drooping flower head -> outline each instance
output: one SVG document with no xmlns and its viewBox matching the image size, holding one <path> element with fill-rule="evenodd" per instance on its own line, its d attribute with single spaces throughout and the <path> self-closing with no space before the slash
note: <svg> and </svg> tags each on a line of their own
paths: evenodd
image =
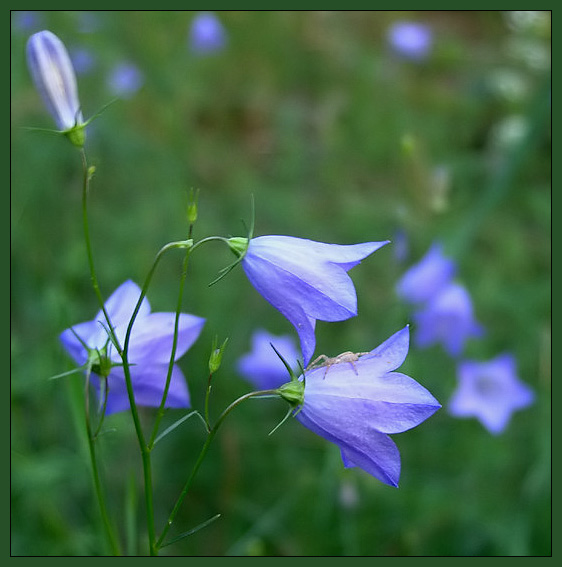
<svg viewBox="0 0 562 567">
<path fill-rule="evenodd" d="M 195 16 L 191 24 L 189 32 L 189 43 L 192 50 L 197 53 L 202 54 L 211 53 L 223 49 L 227 41 L 227 36 L 223 25 L 216 15 L 211 12 L 201 12 Z"/>
<path fill-rule="evenodd" d="M 78 146 L 83 146 L 85 137 L 83 116 L 80 107 L 76 78 L 73 66 L 67 50 L 61 40 L 54 34 L 47 30 L 32 34 L 27 43 L 27 60 L 32 79 L 46 106 L 53 117 L 59 130 L 67 134 L 72 143 Z"/>
<path fill-rule="evenodd" d="M 157 312 L 152 314 L 148 300 L 144 298 L 131 332 L 128 357 L 135 401 L 138 405 L 156 407 L 160 405 L 165 385 L 172 348 L 176 313 Z M 114 345 L 108 340 L 107 325 L 104 314 L 100 311 L 92 321 L 80 323 L 66 330 L 59 336 L 64 347 L 79 366 L 86 364 L 91 351 L 99 350 L 114 364 L 107 378 L 107 414 L 130 409 L 129 401 L 121 359 Z M 123 347 L 127 327 L 141 293 L 140 289 L 133 281 L 126 281 L 106 301 L 105 306 L 119 344 Z M 191 346 L 198 337 L 204 324 L 204 319 L 193 315 L 180 313 L 175 361 L 179 359 Z M 189 407 L 190 401 L 185 378 L 179 366 L 174 365 L 165 407 Z M 99 395 L 101 385 L 99 380 L 95 380 Z"/>
<path fill-rule="evenodd" d="M 451 283 L 438 293 L 419 310 L 412 315 L 416 325 L 415 342 L 418 347 L 425 348 L 437 343 L 441 344 L 449 354 L 454 357 L 458 356 L 462 353 L 466 340 L 472 337 L 482 336 L 484 329 L 474 318 L 472 302 L 469 293 L 461 284 Z"/>
<path fill-rule="evenodd" d="M 243 253 L 242 266 L 249 280 L 259 293 L 293 324 L 299 336 L 305 367 L 315 351 L 315 320 L 330 321 L 341 321 L 357 315 L 357 298 L 353 282 L 347 272 L 389 241 L 371 242 L 352 245 L 327 244 L 288 236 L 269 235 L 250 239 L 229 239 L 233 250 Z"/>
<path fill-rule="evenodd" d="M 397 293 L 403 299 L 411 303 L 420 303 L 429 300 L 440 292 L 444 287 L 450 283 L 456 272 L 456 265 L 454 261 L 444 255 L 442 251 L 442 247 L 440 243 L 434 243 L 422 259 L 417 263 L 409 268 L 402 276 L 397 285 Z"/>
<path fill-rule="evenodd" d="M 493 434 L 499 434 L 503 432 L 508 424 L 514 411 L 522 409 L 532 404 L 534 400 L 534 394 L 530 387 L 521 381 L 517 376 L 515 358 L 510 353 L 504 353 L 489 361 L 482 362 L 474 361 L 464 361 L 459 364 L 457 370 L 458 385 L 449 402 L 448 409 L 452 416 L 464 418 L 475 417 Z"/>
<path fill-rule="evenodd" d="M 433 35 L 431 29 L 426 25 L 418 22 L 398 21 L 391 25 L 386 36 L 393 51 L 399 56 L 412 61 L 422 61 L 426 59 L 431 52 L 433 41 Z"/>
<path fill-rule="evenodd" d="M 237 371 L 252 383 L 257 389 L 264 390 L 277 388 L 287 381 L 287 370 L 283 362 L 272 347 L 272 345 L 289 364 L 295 365 L 299 355 L 292 337 L 286 335 L 280 336 L 273 335 L 262 329 L 258 329 L 252 336 L 252 348 L 250 352 L 240 357 L 237 364 Z"/>
<path fill-rule="evenodd" d="M 441 407 L 438 401 L 423 387 L 409 376 L 393 371 L 403 364 L 408 351 L 409 329 L 405 327 L 369 353 L 351 361 L 343 361 L 319 367 L 305 373 L 303 400 L 296 412 L 296 418 L 306 427 L 339 447 L 345 467 L 359 467 L 386 484 L 396 487 L 399 481 L 401 465 L 399 450 L 388 434 L 400 433 L 419 425 Z"/>
</svg>

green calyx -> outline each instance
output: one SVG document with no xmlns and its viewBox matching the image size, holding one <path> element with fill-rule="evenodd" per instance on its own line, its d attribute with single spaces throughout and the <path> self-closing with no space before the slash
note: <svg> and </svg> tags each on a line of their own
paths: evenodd
<svg viewBox="0 0 562 567">
<path fill-rule="evenodd" d="M 244 256 L 248 248 L 249 243 L 249 239 L 245 237 L 233 237 L 226 240 L 228 245 L 235 255 L 240 258 Z"/>
<path fill-rule="evenodd" d="M 75 147 L 81 148 L 84 146 L 86 138 L 86 130 L 85 128 L 86 124 L 79 124 L 63 132 L 64 134 Z"/>
<path fill-rule="evenodd" d="M 106 346 L 102 349 L 88 349 L 88 357 L 87 366 L 96 374 L 104 378 L 108 377 L 111 371 L 111 368 L 115 365 L 107 354 Z"/>
<path fill-rule="evenodd" d="M 301 406 L 304 402 L 304 396 L 305 386 L 304 381 L 292 380 L 291 381 L 283 385 L 277 389 L 278 394 L 287 401 L 294 407 Z"/>
</svg>

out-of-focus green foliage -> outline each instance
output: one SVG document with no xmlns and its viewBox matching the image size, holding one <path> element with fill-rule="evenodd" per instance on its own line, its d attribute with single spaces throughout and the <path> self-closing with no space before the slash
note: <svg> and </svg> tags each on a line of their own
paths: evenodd
<svg viewBox="0 0 562 567">
<path fill-rule="evenodd" d="M 195 236 L 244 236 L 254 197 L 256 213 L 255 234 L 283 234 L 342 244 L 387 239 L 394 241 L 350 272 L 358 292 L 359 316 L 342 323 L 317 323 L 317 354 L 371 350 L 409 321 L 410 311 L 395 296 L 396 279 L 438 239 L 459 264 L 459 277 L 472 295 L 477 318 L 487 327 L 486 336 L 467 345 L 466 357 L 485 360 L 507 350 L 517 356 L 519 376 L 537 393 L 535 405 L 514 415 L 506 432 L 494 438 L 477 421 L 452 419 L 445 406 L 456 384 L 455 363 L 438 346 L 422 352 L 412 347 L 403 370 L 429 389 L 444 407 L 415 430 L 394 436 L 402 455 L 401 487 L 393 490 L 357 469 L 344 470 L 338 450 L 291 420 L 268 437 L 287 409 L 279 400 L 247 401 L 224 424 L 177 519 L 176 532 L 186 531 L 220 512 L 221 518 L 195 534 L 161 551 L 171 555 L 543 555 L 551 554 L 550 439 L 551 162 L 550 125 L 550 12 L 233 11 L 217 13 L 229 36 L 224 50 L 200 57 L 188 49 L 187 37 L 194 12 L 58 12 L 12 13 L 11 58 L 12 120 L 11 143 L 11 542 L 13 555 L 97 555 L 105 552 L 92 486 L 81 411 L 82 377 L 48 378 L 72 368 L 58 341 L 59 333 L 72 324 L 90 319 L 97 310 L 86 261 L 81 220 L 81 167 L 78 153 L 64 138 L 25 129 L 53 125 L 31 82 L 25 62 L 25 42 L 32 32 L 50 28 L 73 53 L 84 49 L 94 57 L 92 67 L 77 77 L 84 116 L 90 117 L 113 97 L 106 81 L 114 65 L 127 60 L 140 68 L 145 82 L 131 97 L 115 102 L 88 128 L 87 153 L 96 170 L 90 193 L 90 223 L 98 276 L 105 297 L 128 277 L 141 284 L 160 246 L 186 237 L 189 189 L 200 189 Z M 251 333 L 260 326 L 274 333 L 295 334 L 288 322 L 259 296 L 238 268 L 214 286 L 207 285 L 233 258 L 218 242 L 193 254 L 183 310 L 208 319 L 200 339 L 180 362 L 188 379 L 194 407 L 202 408 L 213 337 L 230 337 L 220 369 L 215 377 L 210 406 L 214 416 L 251 387 L 234 370 L 237 357 L 249 349 Z M 140 462 L 129 414 L 110 417 L 100 447 L 109 505 L 131 553 L 147 553 Z M 193 418 L 165 438 L 153 453 L 157 526 L 162 526 L 205 438 L 200 422 Z M 400 59 L 385 42 L 388 25 L 403 18 L 430 25 L 435 43 L 427 60 L 416 63 Z M 163 260 L 148 293 L 157 311 L 174 311 L 182 258 L 179 252 Z M 407 255 L 398 253 L 405 236 Z M 171 411 L 164 426 L 179 417 Z"/>
</svg>

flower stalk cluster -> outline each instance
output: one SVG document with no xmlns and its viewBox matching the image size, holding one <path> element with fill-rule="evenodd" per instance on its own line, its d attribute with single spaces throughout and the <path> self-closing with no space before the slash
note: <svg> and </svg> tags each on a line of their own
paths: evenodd
<svg viewBox="0 0 562 567">
<path fill-rule="evenodd" d="M 340 322 L 358 315 L 357 290 L 348 272 L 390 241 L 385 240 L 348 244 L 334 244 L 281 235 L 253 236 L 253 226 L 244 237 L 211 236 L 197 241 L 192 233 L 199 216 L 197 194 L 192 191 L 186 213 L 187 227 L 185 240 L 171 242 L 160 249 L 141 287 L 128 279 L 104 300 L 98 281 L 88 223 L 88 196 L 93 170 L 88 164 L 84 147 L 86 136 L 74 71 L 63 43 L 48 30 L 32 35 L 27 44 L 28 63 L 32 78 L 59 130 L 79 149 L 83 167 L 82 211 L 87 258 L 92 284 L 100 307 L 93 319 L 70 326 L 60 334 L 61 344 L 86 377 L 86 424 L 96 493 L 108 540 L 114 553 L 119 553 L 119 545 L 110 521 L 98 471 L 96 441 L 102 422 L 118 412 L 131 412 L 142 460 L 149 554 L 154 555 L 167 543 L 168 533 L 222 423 L 234 409 L 250 398 L 275 397 L 290 403 L 287 417 L 292 415 L 307 429 L 340 447 L 344 467 L 358 467 L 388 485 L 399 486 L 400 454 L 390 434 L 400 433 L 420 424 L 441 407 L 437 400 L 413 378 L 394 371 L 405 361 L 409 346 L 409 331 L 407 326 L 368 353 L 347 353 L 320 366 L 311 362 L 316 349 L 316 321 Z M 182 311 L 187 270 L 193 253 L 212 241 L 228 245 L 237 260 L 222 270 L 218 281 L 239 264 L 256 291 L 292 325 L 298 338 L 300 351 L 290 337 L 275 337 L 262 330 L 256 338 L 252 354 L 240 358 L 237 369 L 259 388 L 237 398 L 213 421 L 209 405 L 212 378 L 221 367 L 228 338 L 220 344 L 215 337 L 209 359 L 204 414 L 192 409 L 190 391 L 180 360 L 204 332 L 205 318 Z M 152 479 L 152 450 L 157 442 L 193 415 L 197 415 L 205 425 L 206 439 L 163 528 L 158 532 L 155 521 Z M 153 311 L 147 297 L 150 282 L 164 253 L 178 248 L 185 252 L 175 312 Z M 195 19 L 192 40 L 199 51 L 209 51 L 224 45 L 225 38 L 217 20 L 207 15 Z M 98 427 L 94 432 L 89 410 L 90 385 L 98 396 Z M 165 411 L 188 411 L 162 433 L 158 430 Z M 154 408 L 150 435 L 137 407 Z M 265 354 L 278 356 L 274 365 Z"/>
</svg>

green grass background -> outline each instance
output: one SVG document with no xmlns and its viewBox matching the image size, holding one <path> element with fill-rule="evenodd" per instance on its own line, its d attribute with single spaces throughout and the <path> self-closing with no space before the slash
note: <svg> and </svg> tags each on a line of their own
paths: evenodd
<svg viewBox="0 0 562 567">
<path fill-rule="evenodd" d="M 113 103 L 88 129 L 87 153 L 96 168 L 89 201 L 92 241 L 101 289 L 106 297 L 128 277 L 141 284 L 160 246 L 186 236 L 185 204 L 190 187 L 201 190 L 195 236 L 242 236 L 255 199 L 255 235 L 282 234 L 342 244 L 389 239 L 393 241 L 350 272 L 358 293 L 359 316 L 341 323 L 317 323 L 317 354 L 370 350 L 408 323 L 412 313 L 395 295 L 396 279 L 438 239 L 459 265 L 459 278 L 472 295 L 477 318 L 488 329 L 485 337 L 468 343 L 465 357 L 484 361 L 508 350 L 516 355 L 519 375 L 536 393 L 535 405 L 514 415 L 506 432 L 494 438 L 476 419 L 452 419 L 445 406 L 456 384 L 455 364 L 440 347 L 411 351 L 401 370 L 421 382 L 444 406 L 420 427 L 394 437 L 402 454 L 401 488 L 391 489 L 359 470 L 344 470 L 337 449 L 291 420 L 268 437 L 287 409 L 280 400 L 248 401 L 226 420 L 178 517 L 173 536 L 221 513 L 221 519 L 161 552 L 170 555 L 403 555 L 407 556 L 544 555 L 551 554 L 551 417 L 550 412 L 551 272 L 550 12 L 219 11 L 230 41 L 224 51 L 199 57 L 188 49 L 187 33 L 195 12 L 37 12 L 37 29 L 21 29 L 19 13 L 12 13 L 11 48 L 11 546 L 12 555 L 96 555 L 106 553 L 94 498 L 81 413 L 82 376 L 53 380 L 48 377 L 73 368 L 57 339 L 61 330 L 93 317 L 98 307 L 90 283 L 81 225 L 81 167 L 78 153 L 64 138 L 25 129 L 53 125 L 29 78 L 24 45 L 31 32 L 50 28 L 70 48 L 86 48 L 97 56 L 95 68 L 78 78 L 83 114 L 91 116 L 112 98 L 106 79 L 113 64 L 132 60 L 144 73 L 144 85 L 133 97 Z M 290 324 L 258 295 L 239 268 L 212 288 L 207 285 L 233 257 L 220 243 L 207 245 L 194 255 L 183 310 L 208 319 L 199 341 L 181 360 L 195 408 L 202 409 L 206 382 L 206 366 L 213 336 L 230 340 L 212 391 L 211 411 L 214 416 L 251 387 L 235 371 L 236 358 L 247 351 L 255 328 L 296 336 Z M 127 553 L 146 553 L 141 467 L 130 416 L 125 413 L 110 417 L 100 447 L 108 501 Z M 157 526 L 162 526 L 204 440 L 200 422 L 191 419 L 160 443 L 153 456 Z M 390 24 L 403 19 L 427 23 L 435 34 L 431 57 L 420 64 L 393 55 L 384 37 Z M 182 253 L 165 256 L 148 294 L 154 311 L 174 311 Z M 182 413 L 169 412 L 164 424 L 172 423 Z M 148 425 L 154 412 L 146 409 L 141 415 Z M 397 253 L 405 236 L 407 256 Z"/>
</svg>

